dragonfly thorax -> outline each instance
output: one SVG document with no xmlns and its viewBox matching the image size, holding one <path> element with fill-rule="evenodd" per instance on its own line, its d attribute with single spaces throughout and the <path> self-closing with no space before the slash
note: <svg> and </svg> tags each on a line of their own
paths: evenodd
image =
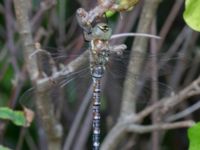
<svg viewBox="0 0 200 150">
<path fill-rule="evenodd" d="M 108 24 L 103 23 L 99 23 L 93 28 L 95 28 L 92 33 L 93 36 L 91 41 L 90 56 L 90 61 L 93 67 L 101 65 L 105 68 L 105 66 L 109 60 L 109 56 L 110 52 L 109 47 L 109 43 L 106 39 L 110 37 L 110 34 L 108 37 L 107 33 L 111 31 L 107 25 Z M 104 36 L 104 41 L 103 39 Z"/>
<path fill-rule="evenodd" d="M 109 60 L 109 54 L 110 56 L 109 50 L 101 50 L 98 54 L 98 64 L 105 66 L 108 62 Z"/>
</svg>

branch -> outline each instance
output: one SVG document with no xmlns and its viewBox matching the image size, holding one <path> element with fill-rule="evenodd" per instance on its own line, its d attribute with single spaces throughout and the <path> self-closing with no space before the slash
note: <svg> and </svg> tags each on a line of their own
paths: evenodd
<svg viewBox="0 0 200 150">
<path fill-rule="evenodd" d="M 92 96 L 91 92 L 92 94 L 92 90 L 93 86 L 91 84 L 83 100 L 82 104 L 81 104 L 76 116 L 72 124 L 69 132 L 64 144 L 63 149 L 64 150 L 69 150 L 73 143 L 75 137 L 77 133 L 82 120 L 84 115 L 85 115 L 86 110 L 90 104 L 90 101 Z"/>
<path fill-rule="evenodd" d="M 191 106 L 178 113 L 171 116 L 164 120 L 168 121 L 166 122 L 171 122 L 185 117 L 189 115 L 195 111 L 199 109 L 200 109 L 200 101 L 198 101 L 198 102 Z"/>
<path fill-rule="evenodd" d="M 152 113 L 156 110 L 161 110 L 161 111 L 163 114 L 172 109 L 180 103 L 185 100 L 192 96 L 199 95 L 200 93 L 200 77 L 194 81 L 187 87 L 182 90 L 178 93 L 169 97 L 164 98 L 154 104 L 149 106 L 137 114 L 133 114 L 128 116 L 125 118 L 126 120 L 121 121 L 115 125 L 106 137 L 103 143 L 102 144 L 102 149 L 105 150 L 109 149 L 109 150 L 114 148 L 114 146 L 116 143 L 120 142 L 120 139 L 122 139 L 126 133 L 126 127 L 123 127 L 124 124 L 132 124 L 141 122 L 143 119 Z"/>
<path fill-rule="evenodd" d="M 137 81 L 135 80 L 134 79 L 132 83 L 132 76 L 140 74 L 142 67 L 142 63 L 143 65 L 145 55 L 147 50 L 147 45 L 148 39 L 143 37 L 136 37 L 133 44 L 132 51 L 130 55 L 131 60 L 130 58 L 128 69 L 128 72 L 130 72 L 130 74 L 127 74 L 126 79 L 124 85 L 122 100 L 122 104 L 120 116 L 121 119 L 126 118 L 126 116 L 131 114 L 135 113 L 136 105 L 137 89 L 138 89 L 137 85 Z M 137 32 L 140 33 L 148 33 L 150 25 L 154 17 L 158 6 L 160 1 L 158 0 L 154 0 L 152 1 L 146 0 L 144 4 L 144 5 L 138 26 Z M 139 57 L 132 57 L 134 56 L 141 56 Z"/>
<path fill-rule="evenodd" d="M 152 125 L 146 125 L 148 126 L 140 125 L 134 125 L 136 124 L 130 125 L 128 126 L 127 129 L 128 132 L 133 132 L 135 133 L 142 134 L 154 131 L 164 130 L 168 130 L 180 128 L 186 128 L 190 127 L 195 124 L 195 122 L 190 120 L 186 121 L 182 121 L 174 123 L 164 123 Z"/>
<path fill-rule="evenodd" d="M 67 76 L 79 69 L 84 65 L 88 63 L 89 63 L 89 52 L 87 49 L 85 52 L 78 57 L 72 61 L 67 65 L 63 67 L 60 71 L 53 72 L 52 76 L 44 78 L 41 79 L 37 81 L 38 86 L 43 87 L 51 87 L 52 85 L 52 83 L 48 81 L 58 82 L 57 81 L 63 76 Z"/>
<path fill-rule="evenodd" d="M 38 77 L 38 73 L 37 60 L 35 56 L 32 61 L 29 61 L 28 59 L 30 54 L 34 52 L 35 50 L 33 39 L 31 33 L 30 23 L 28 19 L 28 10 L 26 5 L 26 1 L 24 0 L 14 0 L 14 3 L 17 20 L 18 24 L 20 28 L 20 32 L 24 48 L 24 56 L 27 66 L 28 71 L 31 79 L 33 82 Z"/>
<path fill-rule="evenodd" d="M 150 61 L 151 69 L 150 74 L 151 72 L 151 96 L 150 101 L 151 103 L 155 103 L 158 102 L 159 98 L 159 94 L 158 79 L 158 73 L 159 75 L 158 69 L 159 71 L 158 62 L 158 51 L 156 41 L 157 40 L 151 39 L 150 44 L 150 50 L 151 54 L 155 56 L 156 57 L 152 57 Z M 155 150 L 159 150 L 160 148 L 160 133 L 157 131 L 153 131 L 151 135 L 152 149 Z M 162 116 L 160 115 L 158 109 L 151 114 L 151 118 L 152 124 L 158 124 L 160 121 Z M 156 34 L 157 30 L 156 29 L 156 23 L 157 19 L 154 19 L 151 26 L 151 32 L 152 34 Z"/>
<path fill-rule="evenodd" d="M 183 101 L 188 99 L 189 98 L 193 96 L 198 95 L 200 94 L 200 77 L 199 77 L 188 86 L 182 90 L 178 93 L 169 97 L 164 98 L 162 99 L 158 102 L 150 106 L 149 106 L 135 116 L 136 115 L 129 116 L 129 121 L 134 122 L 139 122 L 141 121 L 147 116 L 157 109 L 161 110 L 161 111 L 163 114 L 166 113 L 172 109 L 176 106 Z"/>
<path fill-rule="evenodd" d="M 138 89 L 137 85 L 137 81 L 135 80 L 134 79 L 132 83 L 132 77 L 139 74 L 142 68 L 142 66 L 147 49 L 147 47 L 148 39 L 143 37 L 136 37 L 134 41 L 131 54 L 130 53 L 130 58 L 134 58 L 135 59 L 130 59 L 128 68 L 128 72 L 131 74 L 127 74 L 123 90 L 122 102 L 119 123 L 122 122 L 129 120 L 129 119 L 134 120 L 136 116 L 135 111 L 136 113 L 136 105 L 137 89 Z M 141 14 L 140 19 L 138 26 L 137 32 L 140 33 L 148 33 L 150 25 L 155 15 L 158 6 L 160 1 L 158 0 L 151 0 L 153 1 L 146 0 Z M 123 127 L 120 129 L 116 129 L 117 124 L 109 133 L 103 143 L 101 149 L 105 150 L 109 149 L 110 150 L 115 149 L 114 145 L 116 146 L 119 142 L 121 138 L 123 138 L 126 133 L 127 132 L 123 132 Z M 111 140 L 113 141 L 110 140 L 109 136 L 113 136 L 116 137 Z M 117 130 L 122 130 L 122 132 L 118 134 Z M 111 142 L 115 143 L 115 145 L 109 143 Z M 132 57 L 134 56 L 141 56 L 139 57 Z M 130 114 L 132 114 L 130 119 Z"/>
<path fill-rule="evenodd" d="M 31 33 L 31 26 L 28 17 L 28 9 L 26 5 L 27 4 L 25 0 L 14 0 L 14 3 L 17 20 L 20 28 L 20 32 L 24 48 L 24 52 L 25 64 L 26 62 L 28 72 L 32 82 L 35 85 L 36 89 L 36 105 L 38 113 L 41 119 L 42 123 L 47 135 L 49 147 L 49 149 L 55 150 L 59 150 L 62 134 L 62 129 L 60 125 L 57 121 L 55 116 L 54 113 L 53 107 L 51 102 L 51 98 L 47 91 L 47 88 L 43 86 L 44 87 L 41 87 L 36 84 L 35 84 L 40 77 L 39 74 L 40 74 L 38 66 L 36 54 L 31 58 L 33 59 L 29 59 L 29 57 L 35 51 L 35 47 Z"/>
<path fill-rule="evenodd" d="M 184 121 L 173 123 L 166 123 L 151 125 L 146 125 L 148 126 L 143 125 L 139 125 L 132 123 L 123 122 L 116 124 L 114 128 L 111 130 L 109 134 L 104 141 L 104 143 L 102 143 L 101 150 L 107 150 L 114 149 L 116 145 L 116 143 L 119 143 L 124 135 L 128 132 L 132 132 L 140 134 L 142 134 L 154 131 L 162 130 L 166 130 L 180 128 L 185 128 L 190 127 L 195 124 L 194 123 L 194 122 L 189 120 L 190 121 Z"/>
<path fill-rule="evenodd" d="M 126 5 L 123 5 L 119 3 L 115 2 L 115 0 L 98 0 L 98 5 L 93 9 L 88 12 L 87 12 L 82 8 L 80 8 L 78 9 L 76 14 L 77 20 L 79 24 L 84 30 L 84 31 L 89 32 L 92 26 L 92 22 L 97 18 L 103 16 L 106 11 L 117 11 L 115 12 L 127 11 L 130 9 L 128 8 L 134 7 L 138 2 L 138 0 L 136 0 L 129 2 L 128 1 Z"/>
</svg>

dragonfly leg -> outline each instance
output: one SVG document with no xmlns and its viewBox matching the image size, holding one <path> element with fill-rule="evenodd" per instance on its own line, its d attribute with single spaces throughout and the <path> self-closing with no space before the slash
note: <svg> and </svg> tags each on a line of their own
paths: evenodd
<svg viewBox="0 0 200 150">
<path fill-rule="evenodd" d="M 125 44 L 120 44 L 122 45 L 118 45 L 110 46 L 109 49 L 111 53 L 116 53 L 118 55 L 122 55 L 124 50 L 128 48 L 127 47 Z"/>
</svg>

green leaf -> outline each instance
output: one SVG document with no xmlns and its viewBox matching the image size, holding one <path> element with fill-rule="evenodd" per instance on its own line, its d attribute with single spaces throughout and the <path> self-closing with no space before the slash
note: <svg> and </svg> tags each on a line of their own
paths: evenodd
<svg viewBox="0 0 200 150">
<path fill-rule="evenodd" d="M 1 145 L 0 146 L 0 150 L 12 150 Z"/>
<path fill-rule="evenodd" d="M 200 31 L 200 0 L 186 0 L 185 3 L 185 10 L 183 16 L 185 21 L 188 25 L 189 26 L 193 29 L 197 31 Z"/>
<path fill-rule="evenodd" d="M 110 18 L 111 17 L 116 13 L 113 11 L 109 11 L 111 10 L 107 11 L 106 12 L 106 17 Z"/>
<path fill-rule="evenodd" d="M 7 119 L 11 121 L 16 125 L 21 126 L 26 126 L 26 119 L 24 113 L 25 112 L 19 111 L 14 111 L 11 109 L 7 107 L 0 107 L 0 119 Z"/>
<path fill-rule="evenodd" d="M 190 142 L 189 146 L 189 150 L 200 150 L 200 123 L 198 123 L 196 124 L 190 128 L 188 130 L 189 144 Z"/>
</svg>

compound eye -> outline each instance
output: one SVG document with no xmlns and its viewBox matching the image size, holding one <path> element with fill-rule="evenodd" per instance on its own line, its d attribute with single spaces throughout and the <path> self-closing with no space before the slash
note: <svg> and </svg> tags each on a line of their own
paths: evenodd
<svg viewBox="0 0 200 150">
<path fill-rule="evenodd" d="M 98 24 L 98 28 L 104 32 L 107 32 L 109 29 L 108 25 L 104 24 L 100 24 L 99 26 Z"/>
</svg>

